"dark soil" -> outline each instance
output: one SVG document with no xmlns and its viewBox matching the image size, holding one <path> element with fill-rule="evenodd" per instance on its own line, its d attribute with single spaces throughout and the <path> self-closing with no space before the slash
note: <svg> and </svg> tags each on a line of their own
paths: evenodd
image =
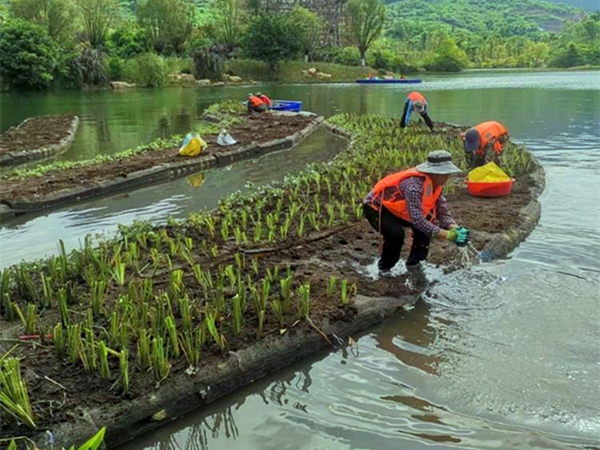
<svg viewBox="0 0 600 450">
<path fill-rule="evenodd" d="M 378 236 L 365 219 L 319 232 L 313 232 L 300 239 L 293 239 L 268 247 L 238 249 L 232 241 L 221 243 L 222 252 L 217 260 L 199 257 L 199 263 L 212 271 L 219 265 L 230 264 L 234 253 L 241 251 L 248 258 L 256 258 L 260 265 L 260 277 L 264 277 L 268 267 L 290 267 L 294 272 L 295 280 L 311 281 L 310 318 L 318 326 L 326 321 L 352 321 L 357 311 L 352 305 L 342 306 L 339 300 L 326 297 L 326 286 L 331 275 L 348 279 L 348 285 L 356 284 L 357 293 L 369 297 L 401 297 L 419 292 L 410 284 L 407 275 L 375 280 L 363 274 L 361 267 L 372 264 L 377 258 L 379 242 Z M 156 386 L 151 373 L 143 373 L 135 367 L 135 347 L 130 347 L 131 387 L 128 396 L 121 395 L 118 387 L 111 388 L 118 376 L 116 361 L 111 362 L 112 380 L 102 380 L 97 372 L 87 374 L 80 363 L 72 364 L 58 358 L 51 343 L 32 342 L 20 344 L 13 354 L 23 358 L 22 367 L 42 430 L 62 422 L 80 419 L 84 409 L 90 407 L 103 407 L 109 419 L 125 401 L 151 392 Z M 482 250 L 491 234 L 517 226 L 518 210 L 531 200 L 527 187 L 527 176 L 515 183 L 512 196 L 494 199 L 471 198 L 462 186 L 448 196 L 450 211 L 460 223 L 473 231 L 473 243 L 478 250 Z M 232 355 L 236 351 L 256 343 L 257 316 L 249 312 L 240 336 L 234 338 L 227 329 L 229 353 L 221 354 L 213 342 L 202 355 L 202 365 L 216 365 Z M 288 333 L 295 333 L 299 330 L 311 333 L 318 333 L 306 322 L 296 322 L 295 314 L 282 326 L 269 308 L 265 321 L 264 339 L 276 341 L 283 328 Z M 429 263 L 446 266 L 456 261 L 457 249 L 453 244 L 436 240 L 431 245 Z M 11 349 L 23 332 L 20 324 L 0 319 L 0 355 Z M 10 421 L 0 424 L 0 438 L 19 435 L 31 435 L 31 431 Z M 173 363 L 171 375 L 164 383 L 176 383 L 177 376 L 183 376 L 187 367 L 183 359 Z M 111 286 L 106 304 L 109 310 L 119 296 L 126 293 L 127 287 Z M 199 287 L 187 273 L 185 281 L 190 298 L 203 298 Z M 42 323 L 49 325 L 59 321 L 57 309 L 53 308 L 42 315 Z M 168 285 L 170 274 L 162 272 L 153 277 L 155 289 Z M 191 230 L 189 234 L 197 243 L 201 237 Z M 250 127 L 257 120 L 266 121 L 266 119 L 249 119 L 246 126 Z M 406 254 L 410 245 L 409 237 L 403 249 Z"/>
<path fill-rule="evenodd" d="M 138 154 L 132 158 L 88 165 L 65 170 L 58 170 L 49 172 L 40 177 L 29 177 L 23 180 L 12 180 L 5 177 L 0 179 L 0 200 L 9 201 L 35 199 L 55 192 L 78 187 L 94 187 L 104 181 L 126 176 L 131 173 L 150 168 L 160 165 L 182 161 L 185 157 L 178 155 L 178 148 L 156 150 Z M 208 149 L 199 156 L 204 156 L 237 149 L 253 142 L 262 143 L 290 136 L 303 129 L 315 120 L 318 116 L 277 116 L 269 114 L 259 114 L 250 116 L 243 116 L 243 122 L 230 128 L 230 133 L 238 142 L 235 146 L 221 147 L 216 144 L 217 135 L 207 135 L 202 137 L 209 145 Z"/>
<path fill-rule="evenodd" d="M 34 150 L 46 147 L 50 145 L 57 144 L 67 136 L 73 121 L 74 115 L 52 115 L 46 116 L 34 117 L 28 120 L 23 126 L 10 128 L 0 136 L 0 155 Z"/>
</svg>

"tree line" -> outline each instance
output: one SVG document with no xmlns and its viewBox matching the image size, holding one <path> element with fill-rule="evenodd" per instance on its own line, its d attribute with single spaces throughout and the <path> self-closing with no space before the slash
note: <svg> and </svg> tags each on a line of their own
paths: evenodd
<svg viewBox="0 0 600 450">
<path fill-rule="evenodd" d="M 460 17 L 469 17 L 466 11 L 449 11 L 442 0 L 437 11 L 429 7 L 420 19 L 411 17 L 411 9 L 400 14 L 401 8 L 420 8 L 425 0 L 411 0 L 386 6 L 381 0 L 350 0 L 344 7 L 343 46 L 324 45 L 327 23 L 316 13 L 298 5 L 289 11 L 277 13 L 268 10 L 262 0 L 0 0 L 0 75 L 3 88 L 40 89 L 105 85 L 111 80 L 127 80 L 146 86 L 161 86 L 172 72 L 194 73 L 197 78 L 220 79 L 229 60 L 252 59 L 266 62 L 275 72 L 282 61 L 298 59 L 369 67 L 403 73 L 421 70 L 440 71 L 458 71 L 468 67 L 568 67 L 600 64 L 600 25 L 598 13 L 582 15 L 581 20 L 567 22 L 559 32 L 544 32 L 518 20 L 487 27 L 472 29 L 460 25 Z M 473 7 L 473 0 L 457 0 L 456 6 Z M 472 13 L 474 24 L 484 19 Z"/>
</svg>

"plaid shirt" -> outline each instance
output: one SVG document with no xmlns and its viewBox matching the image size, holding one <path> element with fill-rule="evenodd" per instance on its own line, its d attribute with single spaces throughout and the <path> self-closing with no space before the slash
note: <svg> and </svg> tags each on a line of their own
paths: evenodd
<svg viewBox="0 0 600 450">
<path fill-rule="evenodd" d="M 385 189 L 383 193 L 384 200 L 389 200 L 394 198 L 397 200 L 405 199 L 412 224 L 416 229 L 429 236 L 436 236 L 440 231 L 440 227 L 427 220 L 423 215 L 422 208 L 422 202 L 425 180 L 421 177 L 410 177 L 405 179 L 397 186 L 392 186 Z M 443 194 L 436 200 L 436 217 L 442 228 L 446 229 L 451 225 L 456 223 L 448 211 L 447 200 Z M 381 205 L 381 199 L 375 197 L 372 190 L 364 200 L 365 204 L 378 210 Z"/>
</svg>

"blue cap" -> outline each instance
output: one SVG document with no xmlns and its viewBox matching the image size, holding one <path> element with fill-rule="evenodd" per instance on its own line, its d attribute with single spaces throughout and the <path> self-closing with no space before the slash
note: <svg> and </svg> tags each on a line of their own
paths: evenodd
<svg viewBox="0 0 600 450">
<path fill-rule="evenodd" d="M 465 139 L 464 146 L 465 152 L 470 153 L 475 153 L 479 148 L 481 142 L 479 133 L 476 129 L 472 128 L 467 131 L 465 135 Z"/>
</svg>

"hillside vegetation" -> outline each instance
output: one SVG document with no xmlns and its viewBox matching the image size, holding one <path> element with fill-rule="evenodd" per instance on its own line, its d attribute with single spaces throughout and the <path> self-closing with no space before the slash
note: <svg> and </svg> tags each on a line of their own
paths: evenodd
<svg viewBox="0 0 600 450">
<path fill-rule="evenodd" d="M 399 0 L 388 4 L 389 23 L 392 28 L 404 26 L 445 26 L 454 29 L 461 29 L 480 34 L 491 32 L 497 33 L 502 36 L 529 35 L 537 35 L 542 31 L 560 31 L 565 22 L 580 19 L 583 15 L 583 11 L 578 8 L 561 3 L 557 4 L 546 1 L 532 0 Z"/>
<path fill-rule="evenodd" d="M 40 89 L 103 86 L 114 80 L 129 81 L 145 87 L 155 87 L 183 79 L 178 73 L 194 74 L 197 79 L 219 81 L 232 75 L 261 80 L 294 81 L 347 81 L 364 74 L 384 75 L 422 71 L 455 72 L 465 68 L 518 67 L 526 68 L 600 66 L 600 13 L 588 13 L 573 6 L 538 0 L 387 0 L 350 0 L 346 3 L 344 27 L 337 29 L 317 12 L 296 5 L 291 11 L 276 12 L 268 0 L 0 0 L 0 84 L 3 89 Z M 313 80 L 303 75 L 302 71 L 318 65 L 322 76 Z M 356 70 L 348 70 L 339 66 L 356 66 Z"/>
</svg>

